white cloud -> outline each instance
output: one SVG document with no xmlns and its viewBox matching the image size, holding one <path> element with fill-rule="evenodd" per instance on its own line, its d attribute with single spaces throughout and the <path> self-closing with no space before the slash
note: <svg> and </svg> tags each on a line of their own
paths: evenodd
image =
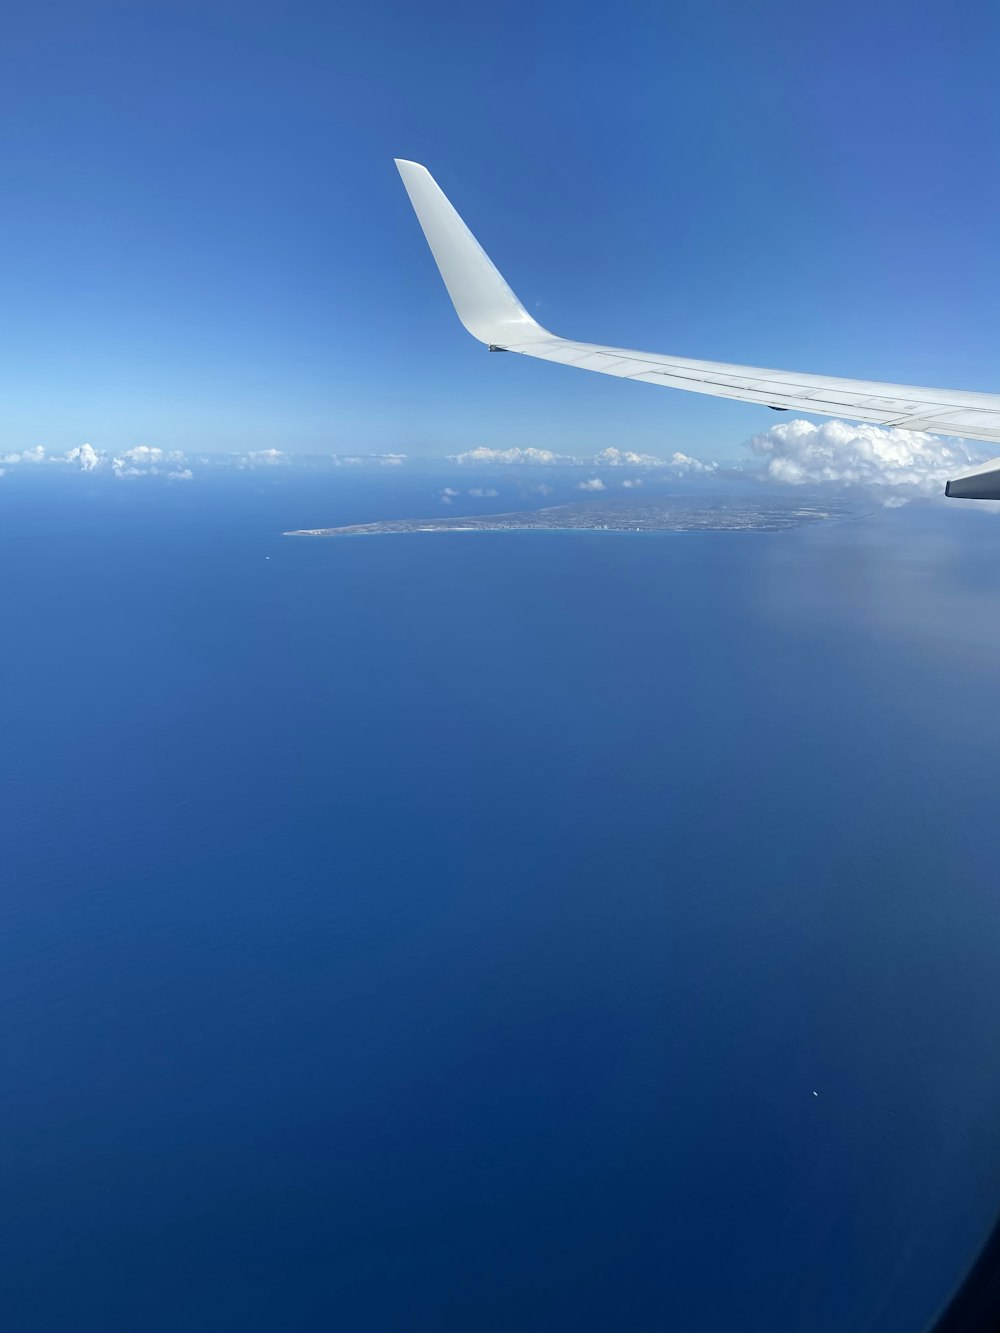
<svg viewBox="0 0 1000 1333">
<path fill-rule="evenodd" d="M 606 489 L 605 484 L 600 478 L 595 477 L 578 483 L 578 489 L 593 492 L 602 491 Z"/>
<path fill-rule="evenodd" d="M 498 491 L 494 488 L 489 487 L 487 488 L 473 488 L 469 490 L 468 494 L 473 497 L 484 498 L 494 497 L 498 495 Z"/>
<path fill-rule="evenodd" d="M 460 491 L 446 486 L 440 493 L 441 503 L 448 505 L 452 504 L 454 498 L 460 495 Z"/>
<path fill-rule="evenodd" d="M 560 464 L 573 463 L 574 459 L 556 454 L 548 449 L 526 448 L 492 449 L 485 446 L 479 447 L 451 457 L 449 461 L 461 464 L 524 464 L 552 466 Z"/>
<path fill-rule="evenodd" d="M 88 442 L 69 451 L 64 455 L 67 462 L 76 463 L 80 471 L 88 472 L 96 469 L 100 462 L 100 457 L 97 452 Z"/>
<path fill-rule="evenodd" d="M 184 468 L 167 472 L 168 479 L 173 480 L 189 481 L 193 479 L 193 471 L 189 468 Z"/>
<path fill-rule="evenodd" d="M 601 469 L 625 467 L 633 469 L 671 469 L 683 472 L 698 471 L 710 472 L 716 469 L 716 463 L 706 463 L 676 451 L 670 459 L 650 454 L 623 450 L 613 446 L 603 449 L 591 457 L 581 457 L 559 454 L 547 449 L 527 448 L 492 449 L 486 446 L 479 447 L 451 457 L 450 461 L 461 464 L 569 466 L 583 466 Z"/>
<path fill-rule="evenodd" d="M 0 462 L 10 465 L 22 463 L 41 463 L 46 461 L 45 449 L 40 445 L 25 450 L 20 453 L 12 452 L 0 457 Z"/>
<path fill-rule="evenodd" d="M 675 451 L 670 460 L 670 466 L 681 472 L 694 472 L 707 473 L 714 472 L 717 468 L 717 464 L 713 462 L 706 462 L 687 455 L 679 451 Z"/>
<path fill-rule="evenodd" d="M 826 483 L 873 488 L 896 488 L 916 494 L 937 491 L 949 477 L 973 464 L 980 455 L 972 453 L 962 441 L 934 436 L 925 432 L 832 420 L 819 425 L 797 419 L 778 424 L 748 441 L 751 450 L 765 459 L 768 476 L 775 481 L 793 485 Z"/>
<path fill-rule="evenodd" d="M 160 469 L 159 465 L 165 461 L 164 451 L 157 447 L 141 445 L 124 451 L 119 455 L 112 458 L 111 465 L 114 473 L 117 477 L 128 478 L 157 474 Z"/>
<path fill-rule="evenodd" d="M 250 451 L 244 456 L 241 465 L 246 467 L 271 466 L 278 466 L 286 461 L 286 456 L 283 451 L 276 448 L 268 448 L 262 450 Z"/>
<path fill-rule="evenodd" d="M 364 468 L 366 463 L 369 467 L 386 468 L 398 468 L 408 460 L 404 453 L 332 453 L 333 467 L 338 468 Z"/>
<path fill-rule="evenodd" d="M 125 451 L 121 457 L 129 460 L 138 466 L 152 466 L 159 462 L 163 459 L 163 450 L 157 447 L 139 445 Z"/>
<path fill-rule="evenodd" d="M 629 489 L 641 487 L 644 485 L 643 480 L 638 478 L 626 478 L 621 483 L 622 487 Z"/>
<path fill-rule="evenodd" d="M 651 469 L 671 469 L 686 472 L 694 471 L 709 472 L 716 470 L 717 464 L 707 463 L 678 451 L 673 453 L 669 459 L 646 453 L 639 453 L 608 446 L 593 457 L 592 464 L 599 468 L 625 467 Z"/>
<path fill-rule="evenodd" d="M 0 462 L 9 464 L 32 463 L 47 463 L 59 466 L 75 466 L 80 472 L 93 472 L 108 465 L 115 475 L 130 477 L 158 474 L 168 468 L 174 469 L 167 475 L 177 475 L 187 471 L 185 456 L 179 451 L 165 451 L 161 448 L 141 445 L 125 450 L 121 454 L 110 457 L 85 442 L 60 454 L 47 454 L 43 446 L 36 446 L 19 453 L 11 453 L 0 457 Z"/>
<path fill-rule="evenodd" d="M 594 455 L 592 462 L 595 467 L 664 467 L 668 465 L 666 460 L 660 457 L 649 454 L 642 454 L 630 451 L 622 451 L 615 447 L 609 447 Z"/>
</svg>

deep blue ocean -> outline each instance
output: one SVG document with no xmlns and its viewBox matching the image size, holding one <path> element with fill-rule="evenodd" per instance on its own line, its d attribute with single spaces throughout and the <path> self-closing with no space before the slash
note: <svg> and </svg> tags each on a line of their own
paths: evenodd
<svg viewBox="0 0 1000 1333">
<path fill-rule="evenodd" d="M 777 534 L 433 534 L 320 540 L 282 539 L 282 529 L 434 512 L 432 483 L 423 476 L 221 474 L 185 483 L 40 476 L 0 482 L 0 867 L 0 1324 L 11 1333 L 524 1333 L 919 1332 L 963 1274 L 1000 1206 L 1000 520 L 971 506 L 918 506 Z"/>
</svg>

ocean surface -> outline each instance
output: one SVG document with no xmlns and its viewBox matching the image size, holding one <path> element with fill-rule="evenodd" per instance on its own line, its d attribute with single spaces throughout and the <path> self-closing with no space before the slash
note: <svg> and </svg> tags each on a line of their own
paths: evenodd
<svg viewBox="0 0 1000 1333">
<path fill-rule="evenodd" d="M 777 534 L 435 534 L 329 540 L 283 540 L 282 530 L 439 511 L 427 477 L 267 475 L 262 471 L 177 482 L 16 475 L 0 482 L 0 1182 L 0 1323 L 12 1333 L 511 1333 L 919 1332 L 959 1280 L 1000 1209 L 1000 519 L 967 506 L 919 506 Z"/>
</svg>

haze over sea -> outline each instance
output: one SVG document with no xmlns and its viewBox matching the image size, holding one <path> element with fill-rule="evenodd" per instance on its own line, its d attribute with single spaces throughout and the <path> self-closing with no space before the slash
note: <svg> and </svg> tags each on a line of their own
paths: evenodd
<svg viewBox="0 0 1000 1333">
<path fill-rule="evenodd" d="M 434 512 L 441 480 L 390 468 L 376 475 L 226 474 L 192 481 L 12 475 L 0 487 L 4 888 L 0 934 L 3 1327 L 23 1333 L 290 1333 L 728 1330 L 915 1333 L 946 1298 L 986 1234 L 1000 1200 L 997 807 L 1000 524 L 982 509 L 921 505 L 786 532 L 668 536 L 518 532 L 290 541 L 281 531 Z M 477 512 L 515 507 L 503 486 Z"/>
</svg>

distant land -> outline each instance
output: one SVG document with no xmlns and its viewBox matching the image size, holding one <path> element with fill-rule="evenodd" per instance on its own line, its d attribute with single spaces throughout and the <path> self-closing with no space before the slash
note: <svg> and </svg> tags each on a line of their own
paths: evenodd
<svg viewBox="0 0 1000 1333">
<path fill-rule="evenodd" d="M 646 502 L 590 501 L 501 514 L 388 520 L 346 526 L 288 531 L 283 536 L 320 537 L 426 532 L 464 532 L 532 530 L 642 532 L 751 531 L 772 532 L 848 516 L 852 512 L 845 507 L 821 506 L 781 500 L 704 502 L 685 497 L 669 497 Z"/>
</svg>

